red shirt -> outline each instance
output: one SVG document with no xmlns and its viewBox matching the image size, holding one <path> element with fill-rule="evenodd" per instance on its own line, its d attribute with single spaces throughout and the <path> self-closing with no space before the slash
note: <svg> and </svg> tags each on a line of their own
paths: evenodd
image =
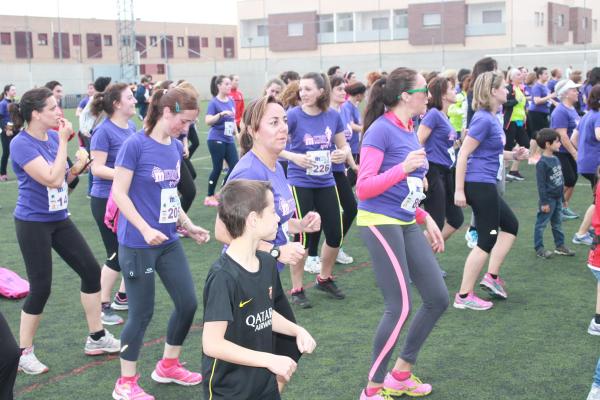
<svg viewBox="0 0 600 400">
<path fill-rule="evenodd" d="M 235 105 L 235 123 L 239 126 L 243 114 L 244 108 L 244 98 L 242 93 L 237 89 L 233 89 L 232 87 L 229 97 L 234 101 Z"/>
</svg>

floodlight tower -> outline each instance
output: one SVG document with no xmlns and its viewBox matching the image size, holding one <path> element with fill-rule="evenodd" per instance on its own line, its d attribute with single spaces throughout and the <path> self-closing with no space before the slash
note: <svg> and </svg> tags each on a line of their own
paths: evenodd
<svg viewBox="0 0 600 400">
<path fill-rule="evenodd" d="M 133 5 L 133 0 L 117 0 L 117 11 L 118 15 L 117 22 L 117 39 L 120 68 L 120 81 L 130 83 L 137 80 L 138 72 L 138 67 L 136 57 L 136 47 L 135 24 Z"/>
</svg>

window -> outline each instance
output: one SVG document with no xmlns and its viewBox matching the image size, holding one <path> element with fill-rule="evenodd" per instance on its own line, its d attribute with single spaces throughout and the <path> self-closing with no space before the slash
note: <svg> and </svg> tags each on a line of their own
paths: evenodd
<svg viewBox="0 0 600 400">
<path fill-rule="evenodd" d="M 149 38 L 150 46 L 153 47 L 157 47 L 157 36 L 150 36 Z"/>
<path fill-rule="evenodd" d="M 540 25 L 543 26 L 544 26 L 544 12 L 541 12 Z"/>
<path fill-rule="evenodd" d="M 215 47 L 218 48 L 222 48 L 222 38 L 218 37 L 219 38 L 215 38 Z"/>
<path fill-rule="evenodd" d="M 81 35 L 79 34 L 73 34 L 73 38 L 72 36 L 73 42 L 73 46 L 81 46 Z"/>
<path fill-rule="evenodd" d="M 15 48 L 16 58 L 22 58 L 20 59 L 28 58 L 28 59 L 33 57 L 32 34 L 31 32 L 15 31 L 14 34 Z"/>
<path fill-rule="evenodd" d="M 589 18 L 585 17 L 583 19 L 583 29 L 586 30 L 588 29 L 588 19 Z"/>
<path fill-rule="evenodd" d="M 124 47 L 131 47 L 131 37 L 129 36 L 121 36 L 121 46 Z M 111 43 L 110 45 L 106 44 L 106 35 L 105 38 L 105 46 L 112 46 L 112 37 L 110 41 Z"/>
<path fill-rule="evenodd" d="M 47 46 L 48 44 L 48 35 L 45 33 L 39 33 L 38 36 L 38 45 L 41 46 Z"/>
<path fill-rule="evenodd" d="M 184 41 L 184 37 L 177 37 L 177 47 L 183 47 L 185 46 Z"/>
<path fill-rule="evenodd" d="M 200 37 L 198 36 L 188 36 L 188 57 L 191 58 L 199 58 L 201 54 L 200 53 Z"/>
<path fill-rule="evenodd" d="M 303 23 L 289 23 L 288 26 L 288 36 L 291 37 L 301 37 L 304 35 L 303 32 Z"/>
<path fill-rule="evenodd" d="M 375 17 L 377 18 L 372 18 L 372 30 L 385 30 L 389 29 L 389 18 L 387 17 Z"/>
<path fill-rule="evenodd" d="M 0 35 L 0 44 L 3 45 L 11 45 L 11 33 L 9 32 L 1 32 Z"/>
<path fill-rule="evenodd" d="M 502 21 L 502 11 L 500 10 L 486 10 L 482 12 L 482 21 L 484 24 L 491 23 L 501 23 Z"/>
<path fill-rule="evenodd" d="M 157 64 L 157 73 L 160 74 L 165 74 L 165 65 L 163 64 Z"/>
<path fill-rule="evenodd" d="M 86 33 L 87 58 L 94 59 L 98 59 L 102 58 L 102 35 L 98 33 Z"/>
<path fill-rule="evenodd" d="M 112 46 L 112 35 L 103 35 L 103 45 L 106 46 Z M 125 39 L 126 37 L 122 38 Z"/>
<path fill-rule="evenodd" d="M 408 28 L 408 10 L 404 9 L 405 10 L 394 10 L 394 28 L 398 29 L 407 28 Z"/>
<path fill-rule="evenodd" d="M 204 48 L 208 48 L 209 46 L 208 42 L 208 38 L 206 37 L 202 37 L 201 40 L 201 47 Z"/>
<path fill-rule="evenodd" d="M 264 24 L 261 24 L 257 25 L 257 36 L 260 37 L 264 37 L 268 36 L 268 26 Z"/>
<path fill-rule="evenodd" d="M 565 22 L 565 18 L 564 14 L 559 14 L 558 18 L 557 23 L 559 27 L 564 27 Z"/>
<path fill-rule="evenodd" d="M 318 18 L 317 32 L 320 33 L 332 33 L 334 30 L 333 15 L 331 14 L 327 14 L 325 15 L 319 15 Z"/>
<path fill-rule="evenodd" d="M 337 28 L 338 32 L 349 32 L 353 31 L 353 17 L 352 13 L 339 13 L 341 14 L 337 14 Z"/>
<path fill-rule="evenodd" d="M 540 16 L 541 18 L 540 12 L 535 12 L 534 14 L 535 22 L 535 26 L 537 27 L 541 26 L 540 23 L 541 21 Z"/>
<path fill-rule="evenodd" d="M 428 14 L 423 14 L 423 17 L 422 22 L 424 27 L 437 27 L 441 25 L 441 14 L 437 13 L 430 13 Z"/>
</svg>

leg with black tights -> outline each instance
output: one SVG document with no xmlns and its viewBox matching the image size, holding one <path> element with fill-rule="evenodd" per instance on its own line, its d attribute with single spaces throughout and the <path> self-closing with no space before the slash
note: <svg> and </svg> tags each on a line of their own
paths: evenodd
<svg viewBox="0 0 600 400">
<path fill-rule="evenodd" d="M 225 159 L 226 147 L 226 143 L 220 141 L 212 140 L 208 140 L 207 143 L 212 162 L 212 170 L 209 176 L 208 187 L 208 196 L 214 196 L 219 177 L 221 173 L 223 166 L 223 160 Z"/>
<path fill-rule="evenodd" d="M 348 178 L 344 172 L 335 172 L 333 173 L 335 180 L 338 194 L 341 207 L 343 211 L 342 215 L 343 231 L 344 238 L 351 227 L 357 213 L 357 203 Z"/>
<path fill-rule="evenodd" d="M 10 142 L 14 136 L 7 136 L 4 132 L 0 133 L 0 138 L 2 145 L 2 155 L 0 161 L 0 175 L 7 175 L 7 170 L 8 162 L 10 154 Z"/>
<path fill-rule="evenodd" d="M 223 181 L 222 185 L 225 185 L 231 172 L 232 172 L 239 159 L 237 149 L 234 143 L 226 143 L 225 156 L 225 160 L 228 166 L 228 172 Z"/>
<path fill-rule="evenodd" d="M 180 180 L 177 186 L 178 191 L 181 195 L 181 206 L 184 212 L 188 213 L 187 212 L 190 208 L 195 198 L 196 194 L 196 189 L 193 177 L 184 158 L 184 162 L 181 163 L 180 172 Z"/>
<path fill-rule="evenodd" d="M 20 355 L 20 350 L 10 329 L 7 322 L 0 311 L 0 400 L 13 400 L 13 389 L 17 374 Z"/>
<path fill-rule="evenodd" d="M 188 133 L 189 149 L 189 157 L 191 158 L 199 146 L 200 143 L 195 125 L 196 124 L 190 124 L 190 127 Z"/>
</svg>

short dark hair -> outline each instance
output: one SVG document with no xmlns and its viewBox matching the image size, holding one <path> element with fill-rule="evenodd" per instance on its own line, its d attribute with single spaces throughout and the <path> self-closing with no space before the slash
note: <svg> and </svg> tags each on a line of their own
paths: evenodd
<svg viewBox="0 0 600 400">
<path fill-rule="evenodd" d="M 428 109 L 435 108 L 441 111 L 443 108 L 443 97 L 447 92 L 450 85 L 450 80 L 447 78 L 439 76 L 431 80 L 428 85 L 429 96 L 428 103 Z"/>
<path fill-rule="evenodd" d="M 257 212 L 260 216 L 267 206 L 268 202 L 267 192 L 272 189 L 271 184 L 266 181 L 257 181 L 241 179 L 239 180 L 230 180 L 221 190 L 219 194 L 218 216 L 224 224 L 230 235 L 234 239 L 242 236 L 245 230 L 246 219 L 251 212 Z"/>
<path fill-rule="evenodd" d="M 98 77 L 94 82 L 93 84 L 94 88 L 97 92 L 104 92 L 110 83 L 111 81 L 111 77 Z"/>
<path fill-rule="evenodd" d="M 280 78 L 286 85 L 290 83 L 290 81 L 296 81 L 300 80 L 300 76 L 298 72 L 294 71 L 285 71 L 280 74 Z"/>
<path fill-rule="evenodd" d="M 61 86 L 63 85 L 59 82 L 55 80 L 54 80 L 47 82 L 44 86 L 50 90 L 53 91 L 56 86 Z"/>
<path fill-rule="evenodd" d="M 334 75 L 339 68 L 340 70 L 340 66 L 336 66 L 331 66 L 328 70 L 327 75 L 330 76 Z"/>
<path fill-rule="evenodd" d="M 593 86 L 587 99 L 587 103 L 588 109 L 591 109 L 597 111 L 600 109 L 600 84 L 597 84 Z"/>
<path fill-rule="evenodd" d="M 366 87 L 363 83 L 359 82 L 354 83 L 346 86 L 345 89 L 346 93 L 350 96 L 355 96 L 360 94 L 364 94 L 366 91 Z"/>
<path fill-rule="evenodd" d="M 536 137 L 536 142 L 540 148 L 545 149 L 547 144 L 548 143 L 552 143 L 559 138 L 559 135 L 557 131 L 551 128 L 544 128 L 540 130 L 539 130 Z"/>
</svg>

